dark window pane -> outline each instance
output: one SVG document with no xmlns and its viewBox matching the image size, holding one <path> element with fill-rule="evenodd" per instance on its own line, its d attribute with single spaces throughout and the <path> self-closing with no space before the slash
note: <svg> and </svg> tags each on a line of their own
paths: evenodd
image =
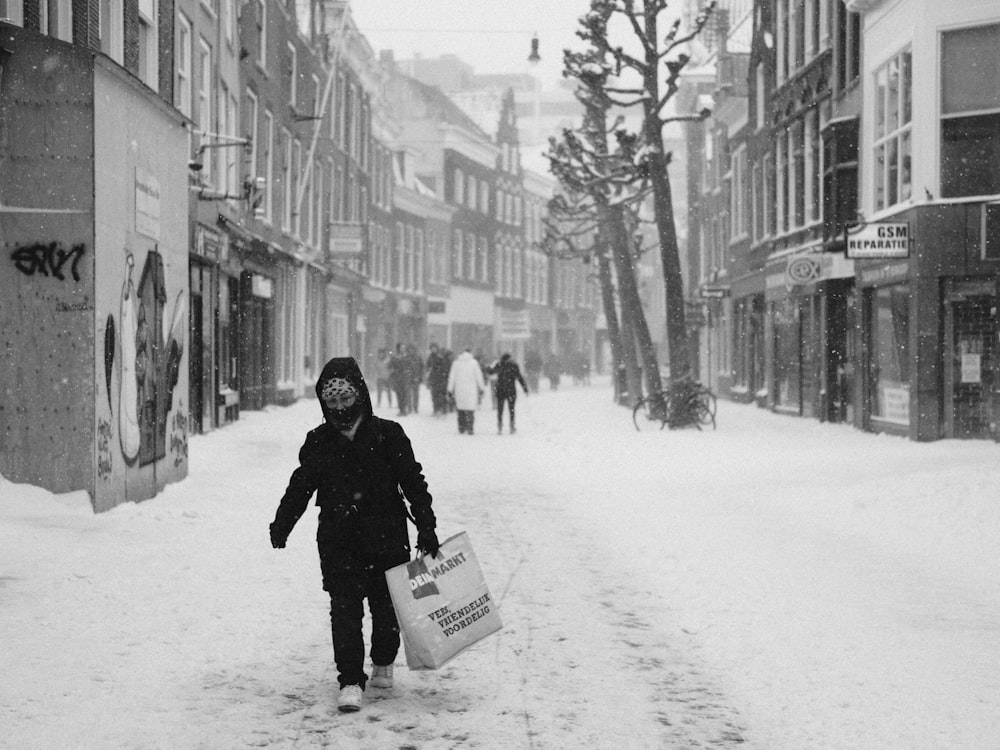
<svg viewBox="0 0 1000 750">
<path fill-rule="evenodd" d="M 942 197 L 949 197 L 1000 194 L 1000 112 L 998 114 L 947 119 L 942 122 L 942 152 L 941 175 Z"/>
<path fill-rule="evenodd" d="M 1000 25 L 991 25 L 944 33 L 942 40 L 942 110 L 944 114 L 992 109 L 1000 106 Z"/>
</svg>

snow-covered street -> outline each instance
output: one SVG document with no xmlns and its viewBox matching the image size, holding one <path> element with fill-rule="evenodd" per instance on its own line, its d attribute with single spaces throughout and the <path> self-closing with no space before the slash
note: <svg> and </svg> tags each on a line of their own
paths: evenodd
<svg viewBox="0 0 1000 750">
<path fill-rule="evenodd" d="M 316 511 L 310 508 L 282 550 L 271 549 L 267 530 L 306 431 L 321 420 L 316 400 L 244 414 L 235 425 L 189 440 L 190 476 L 152 500 L 93 515 L 85 492 L 62 496 L 0 480 L 0 748 L 281 748 L 754 748 L 762 750 L 1000 748 L 1000 447 L 987 441 L 916 443 L 721 402 L 718 431 L 635 432 L 628 411 L 614 405 L 606 381 L 518 399 L 518 434 L 497 436 L 492 411 L 478 411 L 475 436 L 458 435 L 454 417 L 433 418 L 425 391 L 421 414 L 401 418 L 431 486 L 441 539 L 463 530 L 469 532 L 506 627 L 437 672 L 408 672 L 399 653 L 395 689 L 368 691 L 360 714 L 338 714 L 328 615 L 314 542 Z"/>
</svg>

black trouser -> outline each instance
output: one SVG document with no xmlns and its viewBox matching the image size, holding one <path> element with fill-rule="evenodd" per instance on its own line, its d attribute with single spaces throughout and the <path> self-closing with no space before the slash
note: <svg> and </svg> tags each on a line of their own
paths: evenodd
<svg viewBox="0 0 1000 750">
<path fill-rule="evenodd" d="M 517 396 L 516 393 L 498 393 L 497 400 L 497 419 L 498 429 L 502 431 L 504 406 L 507 402 L 509 414 L 509 426 L 512 433 L 515 428 L 515 408 Z"/>
<path fill-rule="evenodd" d="M 458 428 L 460 433 L 464 433 L 473 434 L 475 412 L 472 410 L 462 410 L 457 410 L 458 420 Z"/>
<path fill-rule="evenodd" d="M 446 389 L 442 386 L 434 386 L 431 390 L 432 401 L 433 405 L 433 410 L 435 414 L 439 414 L 446 413 L 448 409 L 447 402 L 447 396 Z"/>
<path fill-rule="evenodd" d="M 409 386 L 406 384 L 402 384 L 397 382 L 394 386 L 397 399 L 397 406 L 400 414 L 408 414 L 410 410 L 409 399 Z"/>
<path fill-rule="evenodd" d="M 370 657 L 373 663 L 380 666 L 394 663 L 400 644 L 399 626 L 391 600 L 384 572 L 380 565 L 370 569 L 356 571 L 342 570 L 333 575 L 325 571 L 324 588 L 328 591 L 331 601 L 330 613 L 333 648 L 340 686 L 359 685 L 364 689 L 368 676 L 364 670 L 363 601 L 367 597 L 372 624 Z"/>
</svg>

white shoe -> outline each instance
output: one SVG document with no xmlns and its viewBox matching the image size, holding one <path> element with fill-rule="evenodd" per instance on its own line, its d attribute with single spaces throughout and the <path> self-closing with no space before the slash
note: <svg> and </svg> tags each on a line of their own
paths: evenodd
<svg viewBox="0 0 1000 750">
<path fill-rule="evenodd" d="M 391 688 L 393 685 L 393 664 L 382 666 L 373 664 L 372 676 L 369 682 L 370 685 L 377 688 Z"/>
<path fill-rule="evenodd" d="M 348 685 L 341 688 L 338 700 L 338 709 L 342 712 L 355 712 L 359 711 L 361 707 L 363 691 L 359 685 Z"/>
</svg>

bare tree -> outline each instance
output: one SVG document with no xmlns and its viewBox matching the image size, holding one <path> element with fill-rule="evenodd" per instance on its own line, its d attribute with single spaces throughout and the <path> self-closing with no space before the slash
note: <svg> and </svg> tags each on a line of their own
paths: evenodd
<svg viewBox="0 0 1000 750">
<path fill-rule="evenodd" d="M 609 149 L 607 115 L 611 103 L 605 92 L 610 69 L 604 62 L 604 53 L 593 49 L 583 52 L 565 51 L 564 56 L 564 75 L 580 82 L 576 95 L 586 109 L 580 130 L 564 130 L 561 139 L 550 138 L 549 158 L 551 170 L 574 202 L 560 195 L 550 205 L 554 216 L 589 215 L 597 227 L 598 246 L 609 251 L 615 266 L 622 317 L 621 356 L 627 373 L 630 402 L 642 395 L 642 381 L 632 364 L 632 345 L 636 345 L 650 388 L 656 392 L 661 390 L 656 352 L 642 306 L 636 281 L 633 249 L 627 218 L 635 205 L 648 196 L 647 184 L 636 164 L 637 136 L 619 128 L 613 131 L 617 146 Z"/>
<path fill-rule="evenodd" d="M 681 50 L 702 31 L 715 5 L 713 0 L 697 16 L 692 29 L 682 33 L 680 19 L 673 20 L 661 39 L 660 20 L 668 8 L 669 0 L 591 0 L 591 11 L 580 19 L 585 31 L 577 33 L 613 62 L 615 72 L 621 81 L 629 81 L 629 71 L 638 82 L 634 87 L 627 83 L 605 86 L 605 94 L 613 104 L 626 107 L 641 106 L 643 111 L 642 144 L 636 155 L 641 174 L 650 180 L 663 271 L 669 365 L 672 385 L 689 380 L 692 371 L 685 319 L 683 282 L 668 171 L 670 156 L 663 148 L 663 129 L 668 123 L 704 119 L 711 113 L 707 110 L 695 115 L 670 116 L 665 114 L 667 104 L 678 90 L 680 76 L 690 57 Z M 622 19 L 633 34 L 638 52 L 633 54 L 611 40 L 608 27 L 613 18 Z"/>
</svg>

